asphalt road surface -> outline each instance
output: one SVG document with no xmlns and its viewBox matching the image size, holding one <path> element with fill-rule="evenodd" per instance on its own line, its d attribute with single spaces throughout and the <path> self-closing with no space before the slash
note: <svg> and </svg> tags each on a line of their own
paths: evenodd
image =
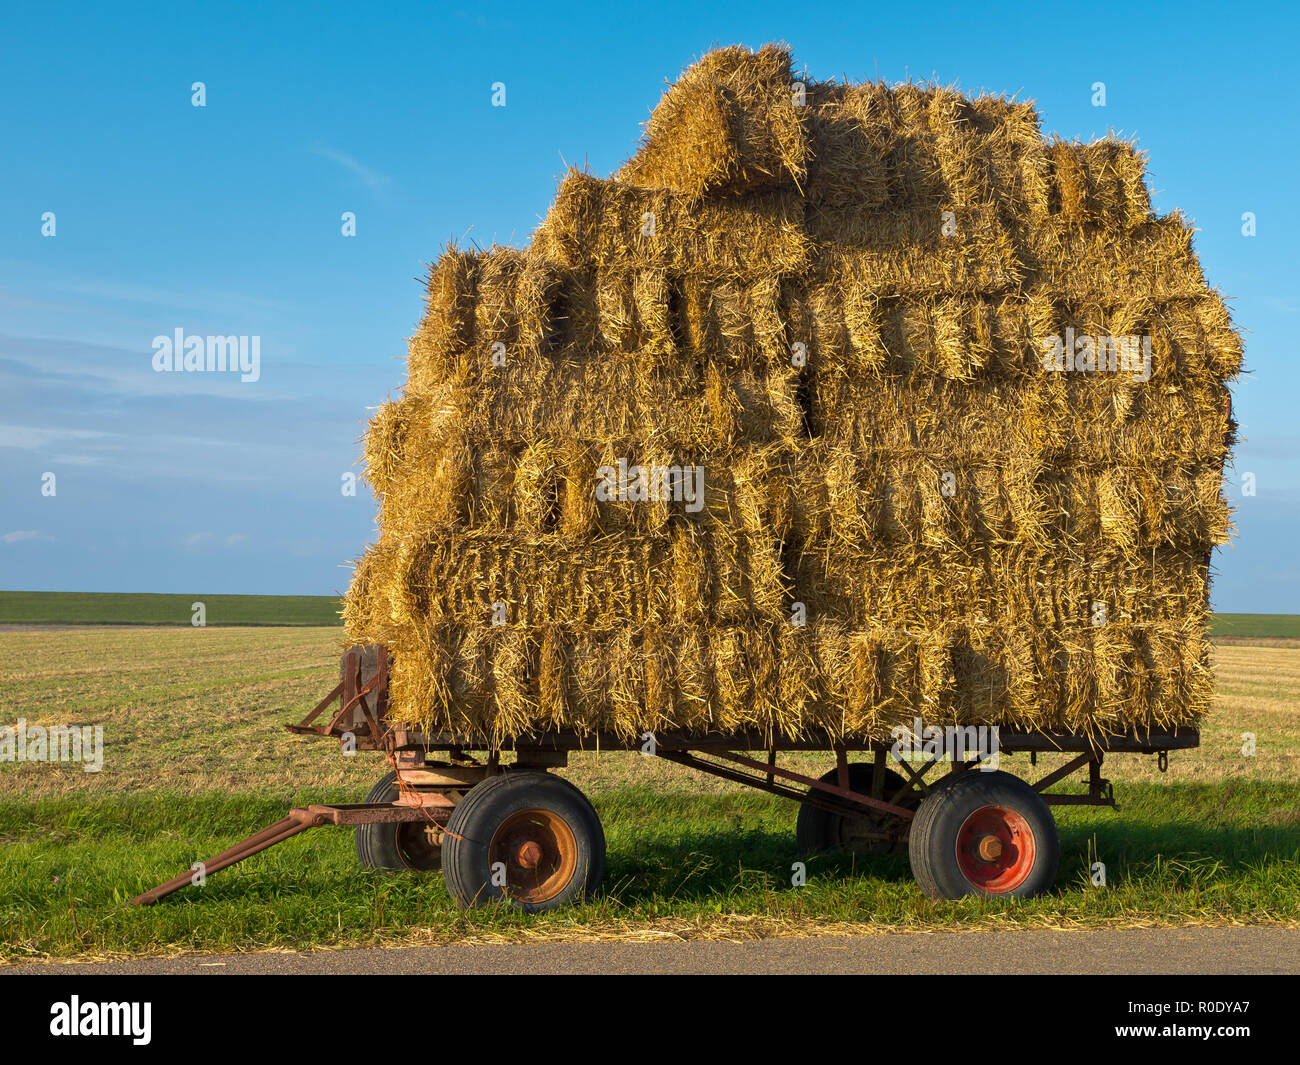
<svg viewBox="0 0 1300 1065">
<path fill-rule="evenodd" d="M 547 974 L 884 974 L 907 973 L 960 974 L 1300 974 L 1300 929 L 1252 927 L 1073 931 L 1024 930 L 987 932 L 896 933 L 865 936 L 723 941 L 618 942 L 560 942 L 324 950 L 312 952 L 205 955 L 96 963 L 45 963 L 0 967 L 0 975 L 81 972 L 107 974 Z"/>
</svg>

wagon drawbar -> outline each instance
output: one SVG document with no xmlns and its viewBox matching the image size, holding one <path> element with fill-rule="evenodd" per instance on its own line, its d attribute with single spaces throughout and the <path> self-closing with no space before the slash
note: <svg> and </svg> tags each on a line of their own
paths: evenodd
<svg viewBox="0 0 1300 1065">
<path fill-rule="evenodd" d="M 638 750 L 641 743 L 611 734 L 584 735 L 563 731 L 518 738 L 491 752 L 465 737 L 411 731 L 388 717 L 388 652 L 381 646 L 351 648 L 342 657 L 340 683 L 290 732 L 345 740 L 359 751 L 383 751 L 392 767 L 362 803 L 318 804 L 291 810 L 285 818 L 132 900 L 144 906 L 309 829 L 330 825 L 354 827 L 358 860 L 365 868 L 442 871 L 450 893 L 462 907 L 499 901 L 532 913 L 555 908 L 596 892 L 604 871 L 605 839 L 598 815 L 580 790 L 551 771 L 564 767 L 574 750 Z M 976 770 L 978 759 L 954 760 L 943 775 L 933 775 L 937 760 L 914 765 L 889 759 L 889 746 L 878 741 L 819 741 L 747 734 L 696 735 L 655 733 L 655 755 L 688 768 L 799 802 L 795 841 L 801 855 L 846 849 L 881 854 L 907 846 L 913 875 L 932 899 L 956 899 L 969 894 L 1030 896 L 1051 888 L 1059 862 L 1059 845 L 1051 805 L 1115 806 L 1111 783 L 1100 774 L 1106 752 L 1155 754 L 1165 768 L 1168 751 L 1198 747 L 1199 732 L 1184 728 L 1105 736 L 1000 730 L 998 736 L 999 753 L 1062 753 L 1076 756 L 1032 784 L 1004 771 Z M 836 767 L 817 779 L 777 764 L 779 754 L 803 751 L 833 751 Z M 1047 790 L 1087 768 L 1087 791 L 1060 793 Z M 514 763 L 501 762 L 503 750 L 514 753 Z"/>
</svg>

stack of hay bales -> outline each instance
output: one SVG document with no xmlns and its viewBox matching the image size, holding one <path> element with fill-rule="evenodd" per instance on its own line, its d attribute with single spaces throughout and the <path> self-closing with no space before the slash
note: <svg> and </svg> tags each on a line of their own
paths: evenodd
<svg viewBox="0 0 1300 1065">
<path fill-rule="evenodd" d="M 636 735 L 648 729 L 818 737 L 885 737 L 896 723 L 983 723 L 1095 733 L 1196 723 L 1210 702 L 1206 639 L 1210 552 L 1229 532 L 1220 476 L 1233 439 L 1228 383 L 1239 372 L 1242 348 L 1222 299 L 1205 283 L 1184 218 L 1152 216 L 1141 157 L 1127 142 L 1046 143 L 1032 105 L 929 87 L 799 82 L 784 48 L 716 50 L 687 70 L 654 110 L 637 155 L 610 180 L 571 171 L 528 249 L 447 250 L 430 271 L 427 313 L 411 343 L 406 394 L 379 409 L 366 440 L 367 472 L 379 499 L 381 538 L 359 562 L 344 612 L 350 640 L 390 646 L 394 713 L 416 726 L 493 743 L 548 730 Z M 1149 337 L 1150 372 L 1047 369 L 1050 337 Z M 703 498 L 639 498 L 596 491 L 620 467 L 703 469 Z"/>
</svg>

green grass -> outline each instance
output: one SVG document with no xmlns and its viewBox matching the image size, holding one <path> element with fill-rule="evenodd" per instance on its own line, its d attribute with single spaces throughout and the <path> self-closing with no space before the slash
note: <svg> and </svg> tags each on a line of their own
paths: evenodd
<svg viewBox="0 0 1300 1065">
<path fill-rule="evenodd" d="M 0 591 L 0 624 L 115 624 L 192 626 L 193 604 L 200 601 L 205 605 L 207 626 L 286 625 L 323 626 L 340 624 L 338 598 L 328 596 L 130 594 Z"/>
<path fill-rule="evenodd" d="M 1261 638 L 1300 638 L 1300 615 L 1292 614 L 1215 614 L 1211 622 L 1210 633 L 1212 637 L 1227 636 Z"/>
<path fill-rule="evenodd" d="M 22 957 L 317 946 L 366 943 L 626 934 L 661 928 L 688 937 L 776 934 L 787 931 L 990 926 L 1007 923 L 1057 926 L 1292 921 L 1300 918 L 1300 786 L 1291 783 L 1227 781 L 1205 784 L 1118 784 L 1121 812 L 1061 809 L 1062 865 L 1054 893 L 1030 901 L 980 900 L 935 904 L 919 894 L 903 854 L 867 859 L 838 856 L 809 860 L 807 886 L 791 887 L 794 805 L 756 793 L 670 796 L 627 786 L 596 798 L 610 846 L 604 892 L 594 901 L 558 913 L 529 917 L 502 908 L 459 913 L 437 874 L 379 874 L 358 869 L 350 830 L 327 828 L 307 833 L 148 908 L 128 907 L 128 898 L 284 815 L 283 800 L 207 794 L 182 798 L 143 794 L 5 803 L 0 811 L 0 957 Z M 1107 864 L 1107 887 L 1089 886 L 1088 869 L 1097 858 Z M 351 796 L 319 790 L 297 794 L 295 802 L 340 800 Z"/>
</svg>

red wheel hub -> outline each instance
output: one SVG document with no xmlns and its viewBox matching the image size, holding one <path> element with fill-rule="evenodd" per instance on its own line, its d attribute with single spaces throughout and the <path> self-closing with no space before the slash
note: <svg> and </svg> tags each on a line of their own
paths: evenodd
<svg viewBox="0 0 1300 1065">
<path fill-rule="evenodd" d="M 956 854 L 961 872 L 972 885 L 983 893 L 996 894 L 1012 891 L 1025 880 L 1034 866 L 1036 850 L 1033 832 L 1025 818 L 1015 811 L 1001 806 L 989 805 L 972 812 L 963 823 L 957 835 Z"/>
</svg>

